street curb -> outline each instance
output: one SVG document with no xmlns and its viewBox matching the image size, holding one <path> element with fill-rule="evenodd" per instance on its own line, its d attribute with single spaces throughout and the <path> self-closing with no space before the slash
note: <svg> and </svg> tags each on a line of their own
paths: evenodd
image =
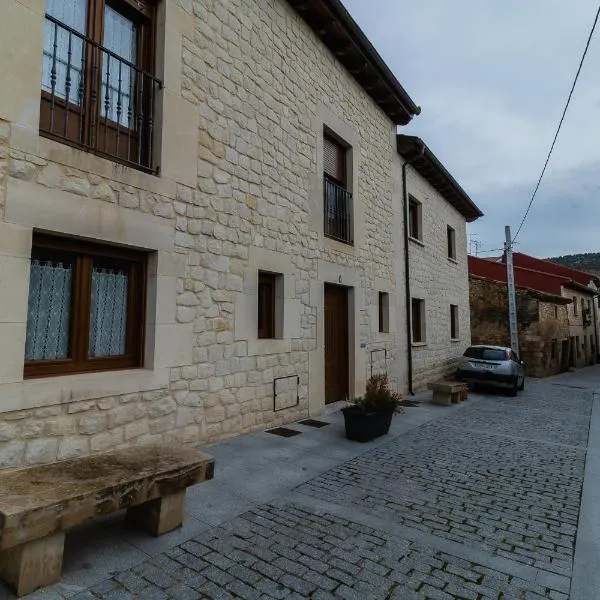
<svg viewBox="0 0 600 600">
<path fill-rule="evenodd" d="M 570 600 L 589 600 L 593 598 L 600 598 L 600 570 L 598 566 L 600 562 L 600 392 L 594 392 L 584 476 L 582 496 L 576 540 Z"/>
</svg>

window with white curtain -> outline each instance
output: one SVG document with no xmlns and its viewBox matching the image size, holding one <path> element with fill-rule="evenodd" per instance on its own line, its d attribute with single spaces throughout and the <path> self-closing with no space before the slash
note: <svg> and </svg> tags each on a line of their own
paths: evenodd
<svg viewBox="0 0 600 600">
<path fill-rule="evenodd" d="M 142 334 L 144 315 L 144 286 L 146 253 L 39 234 L 35 234 L 32 247 L 25 354 L 25 376 L 31 377 L 142 366 Z"/>
</svg>

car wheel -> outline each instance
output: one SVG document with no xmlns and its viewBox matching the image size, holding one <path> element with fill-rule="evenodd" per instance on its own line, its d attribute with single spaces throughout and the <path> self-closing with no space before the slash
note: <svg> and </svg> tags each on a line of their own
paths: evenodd
<svg viewBox="0 0 600 600">
<path fill-rule="evenodd" d="M 518 389 L 519 391 L 523 391 L 525 388 L 525 377 L 523 374 L 522 381 L 522 382 Z"/>
<path fill-rule="evenodd" d="M 515 380 L 513 385 L 509 390 L 509 395 L 513 397 L 517 397 L 519 388 L 518 381 L 518 377 L 515 377 Z"/>
</svg>

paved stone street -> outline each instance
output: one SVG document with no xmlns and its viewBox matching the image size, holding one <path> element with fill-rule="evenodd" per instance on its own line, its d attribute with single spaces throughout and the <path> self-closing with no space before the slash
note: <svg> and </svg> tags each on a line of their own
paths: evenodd
<svg viewBox="0 0 600 600">
<path fill-rule="evenodd" d="M 574 560 L 576 577 L 586 578 L 586 551 L 575 551 L 594 394 L 600 383 L 600 368 L 541 381 L 527 381 L 527 390 L 516 398 L 489 394 L 472 394 L 466 403 L 448 409 L 424 403 L 396 417 L 390 436 L 365 446 L 345 441 L 340 413 L 322 418 L 331 425 L 320 429 L 294 425 L 303 434 L 286 439 L 261 432 L 206 449 L 217 458 L 216 480 L 190 490 L 185 528 L 156 540 L 124 529 L 120 518 L 107 519 L 73 532 L 67 545 L 62 583 L 29 597 L 39 599 L 195 599 L 371 599 L 492 600 L 569 599 Z M 584 591 L 572 600 L 594 599 Z"/>
</svg>

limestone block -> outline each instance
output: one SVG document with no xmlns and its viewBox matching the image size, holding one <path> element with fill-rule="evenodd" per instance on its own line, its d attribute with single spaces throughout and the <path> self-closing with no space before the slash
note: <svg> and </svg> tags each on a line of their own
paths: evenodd
<svg viewBox="0 0 600 600">
<path fill-rule="evenodd" d="M 74 458 L 89 454 L 90 450 L 90 440 L 86 437 L 68 437 L 61 440 L 59 444 L 57 459 L 62 460 Z"/>
<path fill-rule="evenodd" d="M 56 460 L 59 443 L 59 439 L 35 439 L 27 442 L 25 457 L 25 463 L 31 465 L 35 464 L 48 463 L 52 462 Z"/>
<path fill-rule="evenodd" d="M 85 415 L 80 418 L 79 425 L 79 432 L 82 434 L 95 434 L 106 430 L 107 426 L 107 415 L 103 413 L 96 413 L 89 415 Z"/>
<path fill-rule="evenodd" d="M 16 467 L 22 464 L 25 451 L 25 442 L 19 441 L 13 441 L 0 444 L 0 469 Z"/>
</svg>

